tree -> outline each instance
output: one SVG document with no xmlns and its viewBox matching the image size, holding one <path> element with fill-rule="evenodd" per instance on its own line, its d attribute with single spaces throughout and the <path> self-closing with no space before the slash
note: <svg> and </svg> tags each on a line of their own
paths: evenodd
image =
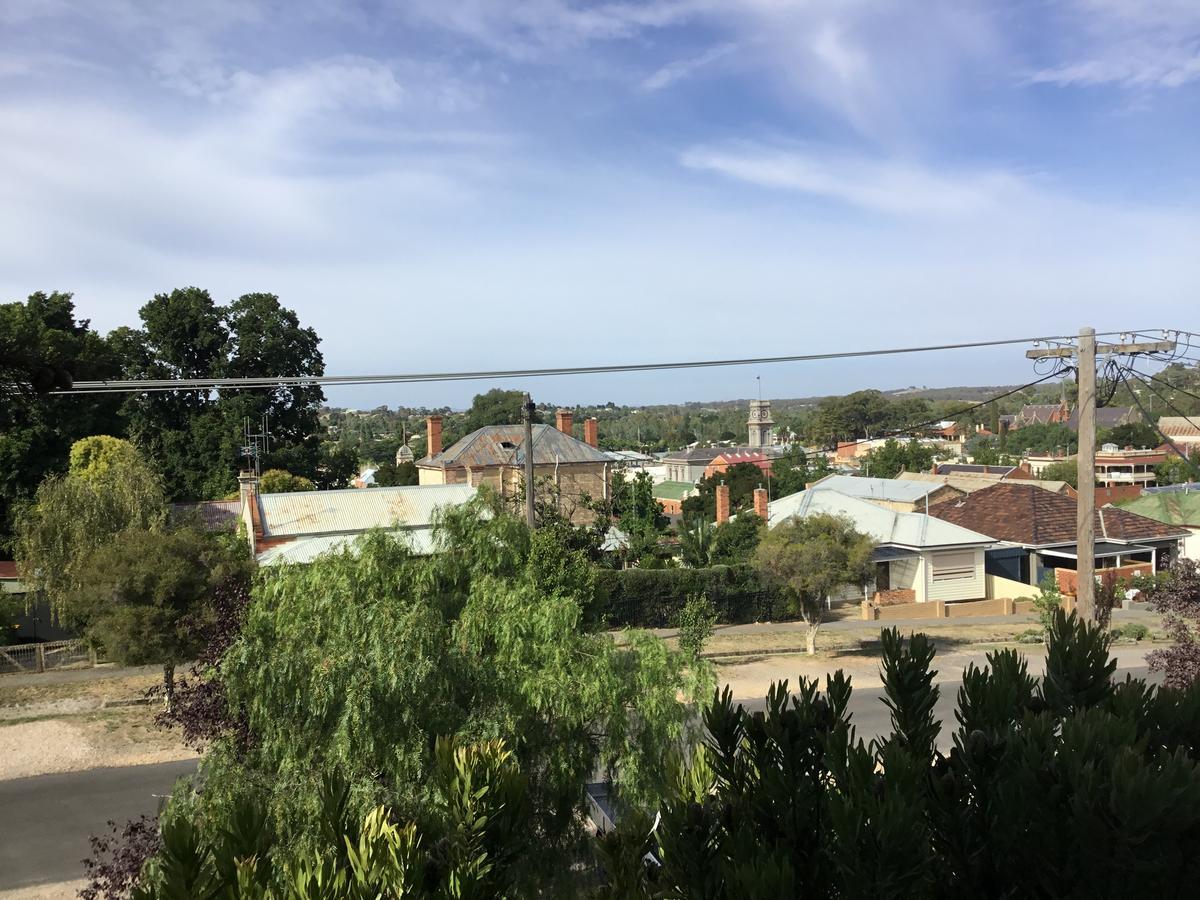
<svg viewBox="0 0 1200 900">
<path fill-rule="evenodd" d="M 379 465 L 374 474 L 374 484 L 383 487 L 413 485 L 419 484 L 419 472 L 414 463 L 406 461 L 399 464 L 389 461 L 385 461 Z"/>
<path fill-rule="evenodd" d="M 37 292 L 24 303 L 0 304 L 0 383 L 4 383 L 5 398 L 0 403 L 0 531 L 0 551 L 10 543 L 16 507 L 28 499 L 47 475 L 65 473 L 69 448 L 74 441 L 90 434 L 122 434 L 124 426 L 118 414 L 120 395 L 77 396 L 48 393 L 51 388 L 73 381 L 110 378 L 120 374 L 121 368 L 116 350 L 91 328 L 87 320 L 77 319 L 71 294 Z"/>
<path fill-rule="evenodd" d="M 1023 657 L 1013 650 L 991 651 L 983 668 L 972 665 L 964 672 L 953 721 L 938 723 L 933 643 L 923 634 L 904 640 L 894 628 L 882 632 L 884 700 L 891 712 L 891 732 L 868 744 L 854 737 L 850 679 L 839 671 L 823 681 L 802 678 L 793 693 L 785 680 L 770 687 L 762 712 L 735 704 L 727 688 L 707 710 L 703 745 L 679 763 L 674 792 L 652 815 L 628 815 L 600 843 L 600 857 L 612 878 L 602 896 L 723 900 L 785 897 L 868 898 L 939 897 L 1017 898 L 1171 896 L 1200 873 L 1200 777 L 1195 740 L 1200 687 L 1157 688 L 1138 678 L 1115 682 L 1106 633 L 1059 611 L 1048 635 L 1045 677 L 1033 678 Z M 937 737 L 945 731 L 948 754 L 937 748 Z"/>
<path fill-rule="evenodd" d="M 856 530 L 847 518 L 825 514 L 819 514 L 784 521 L 767 532 L 760 542 L 753 558 L 753 565 L 766 585 L 780 593 L 807 625 L 807 649 L 809 654 L 815 653 L 817 632 L 824 618 L 827 603 L 842 587 L 866 585 L 874 575 L 873 551 L 875 541 Z"/>
<path fill-rule="evenodd" d="M 913 438 L 905 445 L 889 437 L 881 446 L 868 452 L 863 463 L 863 472 L 872 477 L 893 478 L 902 471 L 919 472 L 928 471 L 933 463 L 934 450 Z"/>
<path fill-rule="evenodd" d="M 832 472 L 824 454 L 817 454 L 811 461 L 802 449 L 794 449 L 774 459 L 770 479 L 772 492 L 775 497 L 783 497 L 805 490 L 807 485 L 819 480 Z"/>
<path fill-rule="evenodd" d="M 1156 481 L 1162 485 L 1179 484 L 1200 480 L 1200 463 L 1195 454 L 1186 459 L 1172 452 L 1166 459 L 1155 468 Z"/>
<path fill-rule="evenodd" d="M 208 751 L 201 810 L 228 808 L 239 785 L 256 785 L 285 854 L 315 845 L 321 777 L 336 770 L 348 780 L 357 813 L 384 802 L 404 818 L 418 814 L 429 796 L 429 747 L 437 736 L 508 741 L 528 778 L 533 820 L 526 830 L 539 848 L 529 854 L 530 867 L 566 873 L 578 847 L 585 800 L 582 785 L 597 772 L 609 773 L 621 802 L 652 801 L 664 788 L 661 760 L 688 733 L 690 712 L 678 699 L 692 696 L 707 668 L 691 666 L 652 636 L 632 633 L 619 647 L 610 636 L 583 630 L 583 609 L 593 601 L 587 560 L 564 543 L 543 547 L 519 519 L 477 502 L 445 512 L 435 530 L 439 554 L 417 559 L 395 538 L 379 533 L 361 540 L 355 551 L 321 557 L 305 567 L 287 567 L 258 583 L 239 638 L 223 657 L 221 676 L 233 715 L 244 716 L 253 739 L 239 752 L 220 739 Z"/>
<path fill-rule="evenodd" d="M 1040 475 L 1040 479 L 1054 481 L 1063 481 L 1078 489 L 1078 473 L 1077 462 L 1072 458 L 1051 463 L 1043 468 Z"/>
<path fill-rule="evenodd" d="M 327 442 L 321 444 L 318 464 L 314 479 L 318 489 L 325 490 L 344 488 L 348 486 L 359 470 L 359 457 L 355 450 Z"/>
<path fill-rule="evenodd" d="M 1194 560 L 1180 559 L 1172 567 L 1171 576 L 1151 593 L 1149 601 L 1152 608 L 1162 615 L 1164 627 L 1173 642 L 1172 647 L 1152 651 L 1147 657 L 1151 671 L 1162 671 L 1168 687 L 1187 688 L 1200 684 L 1200 567 Z"/>
<path fill-rule="evenodd" d="M 1162 443 L 1162 439 L 1154 428 L 1143 422 L 1135 422 L 1121 425 L 1101 432 L 1098 436 L 1098 443 L 1113 443 L 1120 447 L 1129 446 L 1146 449 L 1158 447 Z"/>
<path fill-rule="evenodd" d="M 759 516 L 748 510 L 744 510 L 728 522 L 717 525 L 713 531 L 709 565 L 742 565 L 748 563 L 753 557 L 762 537 L 765 523 Z"/>
<path fill-rule="evenodd" d="M 107 453 L 76 452 L 81 468 L 65 476 L 51 475 L 39 485 L 33 501 L 20 509 L 16 521 L 15 557 L 19 573 L 33 596 L 46 599 L 57 619 L 76 625 L 85 624 L 70 602 L 76 591 L 83 586 L 83 565 L 90 555 L 125 530 L 158 531 L 166 526 L 167 514 L 161 477 L 132 445 L 105 444 Z"/>
<path fill-rule="evenodd" d="M 172 532 L 129 529 L 116 534 L 112 540 L 90 552 L 81 562 L 66 604 L 75 618 L 85 623 L 86 639 L 104 649 L 107 656 L 123 665 L 162 664 L 164 673 L 163 686 L 167 709 L 174 703 L 174 667 L 201 651 L 199 620 L 208 614 L 208 602 L 215 587 L 249 563 L 234 549 L 242 544 L 218 538 L 189 528 Z"/>
<path fill-rule="evenodd" d="M 753 506 L 753 490 L 766 484 L 767 475 L 755 463 L 741 462 L 730 466 L 723 472 L 715 472 L 711 475 L 703 478 L 697 484 L 698 493 L 684 500 L 681 506 L 684 519 L 690 521 L 702 516 L 711 519 L 715 519 L 716 511 L 716 488 L 723 483 L 729 486 L 731 513 Z"/>
<path fill-rule="evenodd" d="M 306 491 L 312 491 L 316 489 L 314 482 L 306 477 L 294 475 L 284 469 L 270 469 L 262 473 L 259 483 L 259 490 L 265 494 L 273 494 Z"/>
<path fill-rule="evenodd" d="M 123 407 L 129 421 L 129 433 L 162 467 L 171 499 L 199 499 L 223 496 L 233 490 L 244 441 L 244 422 L 248 419 L 256 429 L 266 415 L 271 436 L 270 451 L 261 462 L 268 468 L 281 468 L 318 482 L 327 461 L 322 458 L 318 412 L 324 396 L 319 385 L 297 384 L 250 390 L 226 389 L 216 394 L 202 391 L 166 391 L 130 396 Z M 310 328 L 302 327 L 295 312 L 282 306 L 276 296 L 263 293 L 245 294 L 226 306 L 217 305 L 207 291 L 191 287 L 157 295 L 139 310 L 142 329 L 118 328 L 109 338 L 120 349 L 127 377 L 170 378 L 276 376 L 317 376 L 325 373 L 317 334 Z"/>
<path fill-rule="evenodd" d="M 467 411 L 463 426 L 466 434 L 479 428 L 491 425 L 508 425 L 523 423 L 524 392 L 517 390 L 507 390 L 496 388 L 474 397 L 471 407 Z M 542 421 L 541 416 L 535 410 L 533 421 L 538 424 Z"/>
</svg>

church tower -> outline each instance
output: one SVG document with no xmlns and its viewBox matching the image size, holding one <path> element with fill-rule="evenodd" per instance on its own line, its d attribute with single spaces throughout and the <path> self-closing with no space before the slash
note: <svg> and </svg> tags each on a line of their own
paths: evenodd
<svg viewBox="0 0 1200 900">
<path fill-rule="evenodd" d="M 766 447 L 772 444 L 772 430 L 774 422 L 771 416 L 770 400 L 751 400 L 748 422 L 748 428 L 749 436 L 748 443 L 750 447 Z"/>
</svg>

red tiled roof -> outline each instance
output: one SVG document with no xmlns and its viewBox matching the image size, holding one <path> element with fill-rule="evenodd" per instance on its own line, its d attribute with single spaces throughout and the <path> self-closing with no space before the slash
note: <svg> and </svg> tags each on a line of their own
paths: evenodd
<svg viewBox="0 0 1200 900">
<path fill-rule="evenodd" d="M 18 576 L 16 565 L 14 561 L 6 561 L 0 560 L 0 579 L 16 579 Z"/>
<path fill-rule="evenodd" d="M 1011 482 L 1002 482 L 962 497 L 932 506 L 929 514 L 996 539 L 1032 546 L 1072 543 L 1076 540 L 1077 502 L 1075 498 L 1050 492 L 1036 486 Z M 1118 508 L 1096 509 L 1096 539 L 1126 541 L 1151 540 L 1183 536 L 1185 531 Z"/>
</svg>

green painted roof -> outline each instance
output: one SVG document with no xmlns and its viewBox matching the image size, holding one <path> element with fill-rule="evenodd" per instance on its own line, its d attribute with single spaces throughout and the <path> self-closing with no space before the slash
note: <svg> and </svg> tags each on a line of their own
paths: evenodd
<svg viewBox="0 0 1200 900">
<path fill-rule="evenodd" d="M 1122 504 L 1121 508 L 1164 523 L 1200 527 L 1200 492 L 1164 492 L 1144 494 L 1140 497 Z"/>
<path fill-rule="evenodd" d="M 654 485 L 652 494 L 656 499 L 677 500 L 682 500 L 696 490 L 696 486 L 691 482 L 666 481 Z"/>
</svg>

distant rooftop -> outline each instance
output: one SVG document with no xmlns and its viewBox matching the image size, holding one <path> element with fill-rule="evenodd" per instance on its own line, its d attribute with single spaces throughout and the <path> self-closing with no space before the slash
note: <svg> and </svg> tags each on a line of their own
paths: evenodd
<svg viewBox="0 0 1200 900">
<path fill-rule="evenodd" d="M 870 500 L 879 500 L 899 502 L 916 502 L 944 487 L 942 481 L 929 482 L 842 475 L 835 475 L 825 477 L 811 486 L 811 490 L 834 490 L 849 496 Z"/>
</svg>

